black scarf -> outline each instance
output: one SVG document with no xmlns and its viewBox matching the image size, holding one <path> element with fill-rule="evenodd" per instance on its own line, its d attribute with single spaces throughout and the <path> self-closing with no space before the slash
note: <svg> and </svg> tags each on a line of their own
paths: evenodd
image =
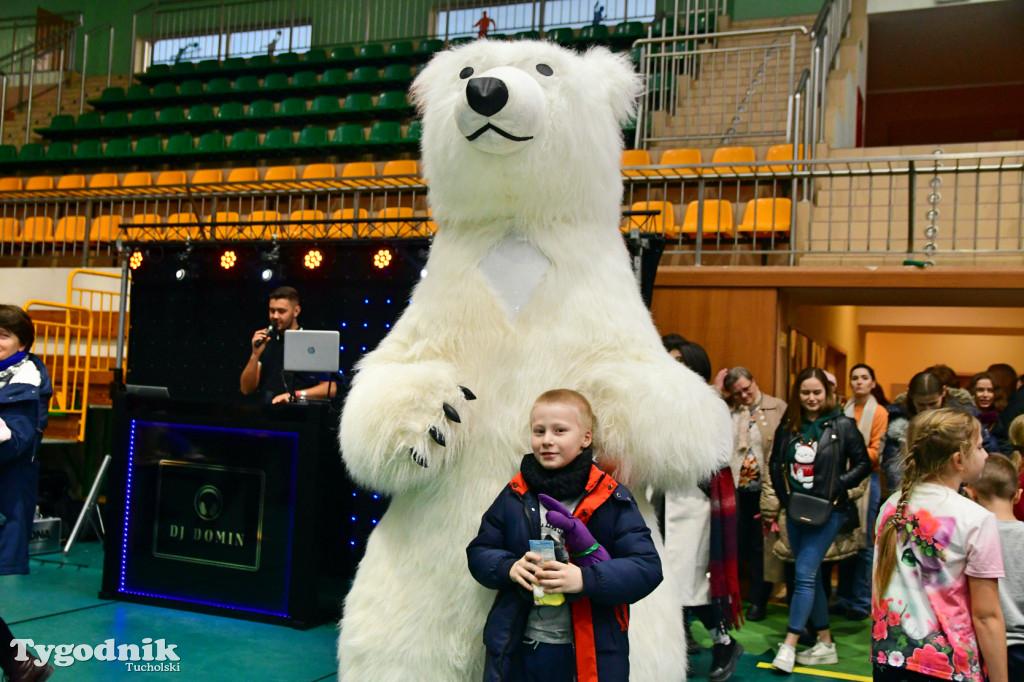
<svg viewBox="0 0 1024 682">
<path fill-rule="evenodd" d="M 521 463 L 520 471 L 530 490 L 536 494 L 542 493 L 561 501 L 577 499 L 584 494 L 593 462 L 593 454 L 590 447 L 582 451 L 574 460 L 564 467 L 553 470 L 544 469 L 532 453 L 525 455 Z"/>
</svg>

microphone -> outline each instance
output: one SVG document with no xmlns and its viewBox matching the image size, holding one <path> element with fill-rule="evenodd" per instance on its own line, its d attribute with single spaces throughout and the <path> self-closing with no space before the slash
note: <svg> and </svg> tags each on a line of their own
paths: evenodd
<svg viewBox="0 0 1024 682">
<path fill-rule="evenodd" d="M 267 336 L 262 339 L 257 340 L 254 344 L 254 348 L 259 348 L 267 341 L 271 338 L 270 335 L 275 328 L 276 324 L 271 323 L 266 330 Z"/>
</svg>

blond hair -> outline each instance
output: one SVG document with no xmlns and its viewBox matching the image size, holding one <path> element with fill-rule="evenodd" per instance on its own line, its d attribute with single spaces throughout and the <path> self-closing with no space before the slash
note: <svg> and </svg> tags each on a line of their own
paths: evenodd
<svg viewBox="0 0 1024 682">
<path fill-rule="evenodd" d="M 907 528 L 906 508 L 914 486 L 930 476 L 942 473 L 957 452 L 965 456 L 973 451 L 974 445 L 981 432 L 980 422 L 968 413 L 950 408 L 940 408 L 918 414 L 911 420 L 906 437 L 906 447 L 902 457 L 905 470 L 902 480 L 899 500 L 894 514 L 879 530 L 876 542 L 875 594 L 881 596 L 885 594 L 897 562 L 897 533 Z"/>
<path fill-rule="evenodd" d="M 1015 448 L 1015 454 L 1019 459 L 1022 449 L 1024 449 L 1024 413 L 1014 418 L 1011 422 L 1008 428 L 1008 437 L 1010 442 Z M 1018 463 L 1018 468 L 1021 466 Z"/>
<path fill-rule="evenodd" d="M 576 408 L 578 414 L 580 426 L 584 431 L 593 431 L 594 417 L 592 408 L 585 396 L 574 390 L 562 388 L 550 390 L 543 393 L 535 400 L 534 407 L 540 404 L 564 404 L 571 405 Z"/>
</svg>

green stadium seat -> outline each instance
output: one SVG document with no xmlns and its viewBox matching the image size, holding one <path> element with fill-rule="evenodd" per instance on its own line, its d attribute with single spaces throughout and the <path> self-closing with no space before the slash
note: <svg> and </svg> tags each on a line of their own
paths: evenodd
<svg viewBox="0 0 1024 682">
<path fill-rule="evenodd" d="M 405 63 L 390 64 L 386 66 L 380 79 L 381 82 L 393 82 L 404 83 L 412 80 L 412 75 L 410 65 Z"/>
<path fill-rule="evenodd" d="M 247 63 L 247 67 L 254 70 L 261 69 L 267 69 L 273 64 L 272 58 L 268 55 L 257 55 L 250 58 Z"/>
<path fill-rule="evenodd" d="M 196 69 L 197 73 L 207 74 L 219 71 L 221 67 L 220 61 L 216 59 L 206 59 L 198 62 Z"/>
<path fill-rule="evenodd" d="M 55 115 L 51 120 L 49 126 L 48 126 L 50 130 L 70 130 L 74 128 L 75 124 L 75 120 L 73 115 Z"/>
<path fill-rule="evenodd" d="M 219 105 L 217 115 L 218 120 L 229 120 L 242 118 L 245 116 L 244 105 L 239 102 L 227 102 Z"/>
<path fill-rule="evenodd" d="M 358 48 L 357 55 L 359 59 L 375 60 L 384 56 L 384 48 L 382 44 L 378 43 L 363 44 Z"/>
<path fill-rule="evenodd" d="M 453 38 L 450 42 L 450 47 L 456 47 L 470 43 L 477 39 L 475 36 L 460 36 L 462 37 Z"/>
<path fill-rule="evenodd" d="M 392 145 L 401 140 L 401 131 L 399 122 L 395 121 L 377 121 L 371 127 L 367 139 L 367 143 L 378 145 Z"/>
<path fill-rule="evenodd" d="M 251 119 L 256 118 L 266 118 L 275 116 L 276 112 L 274 106 L 274 102 L 267 100 L 257 100 L 250 103 L 247 112 L 247 117 Z"/>
<path fill-rule="evenodd" d="M 185 119 L 184 113 L 182 107 L 178 106 L 171 107 L 166 107 L 161 110 L 157 118 L 158 123 L 165 125 L 172 125 L 182 123 Z"/>
<path fill-rule="evenodd" d="M 125 99 L 132 100 L 144 100 L 149 98 L 152 94 L 150 88 L 145 85 L 137 84 L 129 87 L 125 95 Z M 175 88 L 173 83 L 167 83 L 171 88 Z M 176 95 L 176 89 L 174 93 Z"/>
<path fill-rule="evenodd" d="M 335 131 L 332 141 L 332 145 L 339 145 L 352 146 L 361 145 L 365 142 L 363 125 L 359 124 L 347 124 L 338 127 Z"/>
<path fill-rule="evenodd" d="M 327 85 L 345 85 L 348 81 L 348 72 L 342 68 L 333 68 L 325 71 L 322 78 L 322 84 Z"/>
<path fill-rule="evenodd" d="M 312 48 L 303 55 L 303 61 L 310 64 L 321 63 L 327 60 L 327 55 L 326 50 L 319 48 Z"/>
<path fill-rule="evenodd" d="M 176 97 L 178 94 L 178 90 L 175 83 L 171 82 L 160 82 L 153 85 L 152 96 L 155 98 L 161 98 Z"/>
<path fill-rule="evenodd" d="M 77 145 L 74 154 L 74 158 L 78 160 L 89 160 L 98 158 L 102 156 L 102 145 L 100 139 L 86 139 L 80 141 Z"/>
<path fill-rule="evenodd" d="M 178 92 L 179 96 L 195 97 L 200 96 L 204 93 L 204 89 L 202 81 L 193 79 L 191 80 L 187 80 L 181 83 Z"/>
<path fill-rule="evenodd" d="M 352 46 L 340 46 L 332 49 L 330 60 L 338 61 L 347 60 L 352 60 L 356 57 L 355 50 Z"/>
<path fill-rule="evenodd" d="M 349 82 L 353 84 L 371 84 L 376 83 L 379 79 L 378 69 L 373 66 L 361 66 L 354 69 L 351 80 Z"/>
<path fill-rule="evenodd" d="M 17 149 L 14 145 L 8 144 L 2 144 L 0 147 L 0 163 L 8 163 L 16 161 L 17 157 Z"/>
<path fill-rule="evenodd" d="M 229 57 L 222 62 L 221 69 L 223 71 L 238 71 L 246 68 L 246 60 L 242 57 Z"/>
<path fill-rule="evenodd" d="M 252 154 L 258 149 L 259 145 L 258 135 L 256 131 L 250 130 L 242 130 L 234 133 L 230 139 L 227 148 L 229 152 L 241 154 Z"/>
<path fill-rule="evenodd" d="M 134 151 L 130 152 L 135 156 L 144 157 L 150 157 L 160 155 L 163 150 L 163 141 L 161 137 L 157 136 L 147 136 L 139 139 L 136 143 Z M 113 141 L 107 145 L 109 150 L 110 145 Z"/>
<path fill-rule="evenodd" d="M 319 85 L 316 72 L 309 70 L 296 72 L 292 77 L 291 88 L 314 88 Z"/>
<path fill-rule="evenodd" d="M 205 92 L 208 94 L 221 94 L 231 92 L 232 88 L 232 83 L 229 78 L 221 77 L 217 77 L 210 80 L 206 85 Z"/>
<path fill-rule="evenodd" d="M 104 103 L 117 102 L 125 99 L 125 90 L 121 87 L 116 86 L 105 88 L 102 92 L 99 101 Z"/>
<path fill-rule="evenodd" d="M 191 133 L 185 132 L 173 135 L 168 139 L 166 147 L 164 151 L 165 155 L 172 155 L 177 156 L 190 155 L 193 151 L 193 137 Z"/>
<path fill-rule="evenodd" d="M 338 112 L 340 109 L 338 96 L 333 95 L 321 95 L 314 99 L 309 111 L 312 114 L 332 114 Z"/>
<path fill-rule="evenodd" d="M 397 41 L 389 43 L 386 53 L 389 57 L 402 57 L 411 56 L 414 51 L 411 41 Z"/>
<path fill-rule="evenodd" d="M 281 73 L 271 73 L 266 76 L 261 87 L 262 90 L 276 91 L 286 89 L 289 87 L 289 80 L 287 74 Z"/>
<path fill-rule="evenodd" d="M 33 162 L 43 160 L 45 152 L 44 146 L 39 143 L 27 143 L 22 145 L 18 153 L 18 162 Z"/>
<path fill-rule="evenodd" d="M 154 79 L 166 77 L 171 74 L 171 67 L 167 64 L 153 64 L 147 69 L 146 74 L 149 78 Z"/>
<path fill-rule="evenodd" d="M 308 112 L 306 106 L 306 100 L 303 98 L 288 98 L 283 101 L 278 112 L 278 116 L 298 120 L 306 116 Z"/>
<path fill-rule="evenodd" d="M 128 115 L 126 110 L 116 110 L 105 113 L 102 120 L 102 127 L 107 128 L 122 128 L 128 126 Z"/>
<path fill-rule="evenodd" d="M 350 113 L 362 113 L 372 109 L 372 99 L 369 93 L 350 93 L 344 100 L 342 107 L 342 111 Z"/>
<path fill-rule="evenodd" d="M 420 55 L 431 55 L 436 52 L 443 50 L 444 46 L 443 40 L 439 39 L 424 39 L 419 42 L 415 50 L 415 54 Z"/>
<path fill-rule="evenodd" d="M 50 161 L 71 159 L 73 151 L 71 141 L 55 141 L 50 143 L 45 155 L 45 159 Z"/>
<path fill-rule="evenodd" d="M 156 123 L 156 112 L 150 108 L 136 110 L 131 112 L 131 116 L 130 125 L 134 127 L 137 126 L 149 126 Z"/>
<path fill-rule="evenodd" d="M 406 98 L 406 92 L 401 90 L 383 92 L 379 95 L 376 103 L 373 108 L 374 111 L 400 111 L 405 110 L 408 106 Z"/>
<path fill-rule="evenodd" d="M 214 119 L 213 105 L 204 103 L 202 104 L 195 104 L 190 107 L 187 118 L 189 123 L 203 123 L 211 121 Z"/>
<path fill-rule="evenodd" d="M 83 112 L 76 121 L 75 128 L 79 130 L 88 130 L 97 128 L 101 126 L 101 117 L 99 112 L 93 111 Z"/>
<path fill-rule="evenodd" d="M 236 78 L 234 85 L 234 90 L 242 92 L 259 90 L 260 88 L 259 78 L 254 75 L 244 75 Z"/>
<path fill-rule="evenodd" d="M 540 32 L 536 30 L 524 30 L 526 31 L 521 31 L 514 34 L 514 40 L 540 40 Z"/>
<path fill-rule="evenodd" d="M 416 119 L 410 122 L 403 138 L 407 141 L 413 141 L 418 143 L 421 139 L 422 135 L 422 122 L 420 119 Z"/>
<path fill-rule="evenodd" d="M 128 138 L 116 138 L 108 141 L 103 151 L 104 158 L 110 158 L 114 159 L 126 157 L 132 154 L 131 140 Z M 155 138 L 158 142 L 160 138 Z"/>
<path fill-rule="evenodd" d="M 609 30 L 607 25 L 603 24 L 590 24 L 580 28 L 579 33 L 576 39 L 579 42 L 590 42 L 607 40 L 609 36 Z"/>
<path fill-rule="evenodd" d="M 617 24 L 614 28 L 612 35 L 614 38 L 628 40 L 632 41 L 644 37 L 645 31 L 642 23 L 638 21 L 624 21 Z"/>
<path fill-rule="evenodd" d="M 506 40 L 510 37 L 506 34 L 502 33 L 489 33 L 484 37 L 489 40 L 502 41 Z"/>
<path fill-rule="evenodd" d="M 301 130 L 298 136 L 297 145 L 308 148 L 325 146 L 328 142 L 328 136 L 326 128 L 322 126 L 309 126 Z"/>
<path fill-rule="evenodd" d="M 558 27 L 547 30 L 545 36 L 547 40 L 563 44 L 572 43 L 575 39 L 575 35 L 573 29 L 568 27 Z"/>
<path fill-rule="evenodd" d="M 199 139 L 197 147 L 198 152 L 206 154 L 214 154 L 223 152 L 226 146 L 225 141 L 225 137 L 223 133 L 219 131 L 213 131 L 202 134 Z"/>
<path fill-rule="evenodd" d="M 267 132 L 261 145 L 261 149 L 283 149 L 293 146 L 292 138 L 293 132 L 291 129 L 279 128 L 274 128 Z"/>
<path fill-rule="evenodd" d="M 171 69 L 171 73 L 175 75 L 190 75 L 194 73 L 195 69 L 195 64 L 190 61 L 182 61 L 172 65 Z"/>
<path fill-rule="evenodd" d="M 285 52 L 277 55 L 274 61 L 277 65 L 298 65 L 300 61 L 299 54 L 294 52 Z"/>
</svg>

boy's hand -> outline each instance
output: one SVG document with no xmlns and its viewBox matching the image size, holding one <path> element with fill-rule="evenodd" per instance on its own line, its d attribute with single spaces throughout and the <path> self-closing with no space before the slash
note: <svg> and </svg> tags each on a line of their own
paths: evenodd
<svg viewBox="0 0 1024 682">
<path fill-rule="evenodd" d="M 555 561 L 547 561 L 535 575 L 538 584 L 543 587 L 546 594 L 562 593 L 566 594 L 579 593 L 583 591 L 583 581 L 581 569 L 577 565 L 563 563 Z"/>
<path fill-rule="evenodd" d="M 538 582 L 535 575 L 541 568 L 539 564 L 543 558 L 539 554 L 532 552 L 528 552 L 515 562 L 511 568 L 509 574 L 511 579 L 526 589 L 532 590 L 534 585 Z"/>
</svg>

